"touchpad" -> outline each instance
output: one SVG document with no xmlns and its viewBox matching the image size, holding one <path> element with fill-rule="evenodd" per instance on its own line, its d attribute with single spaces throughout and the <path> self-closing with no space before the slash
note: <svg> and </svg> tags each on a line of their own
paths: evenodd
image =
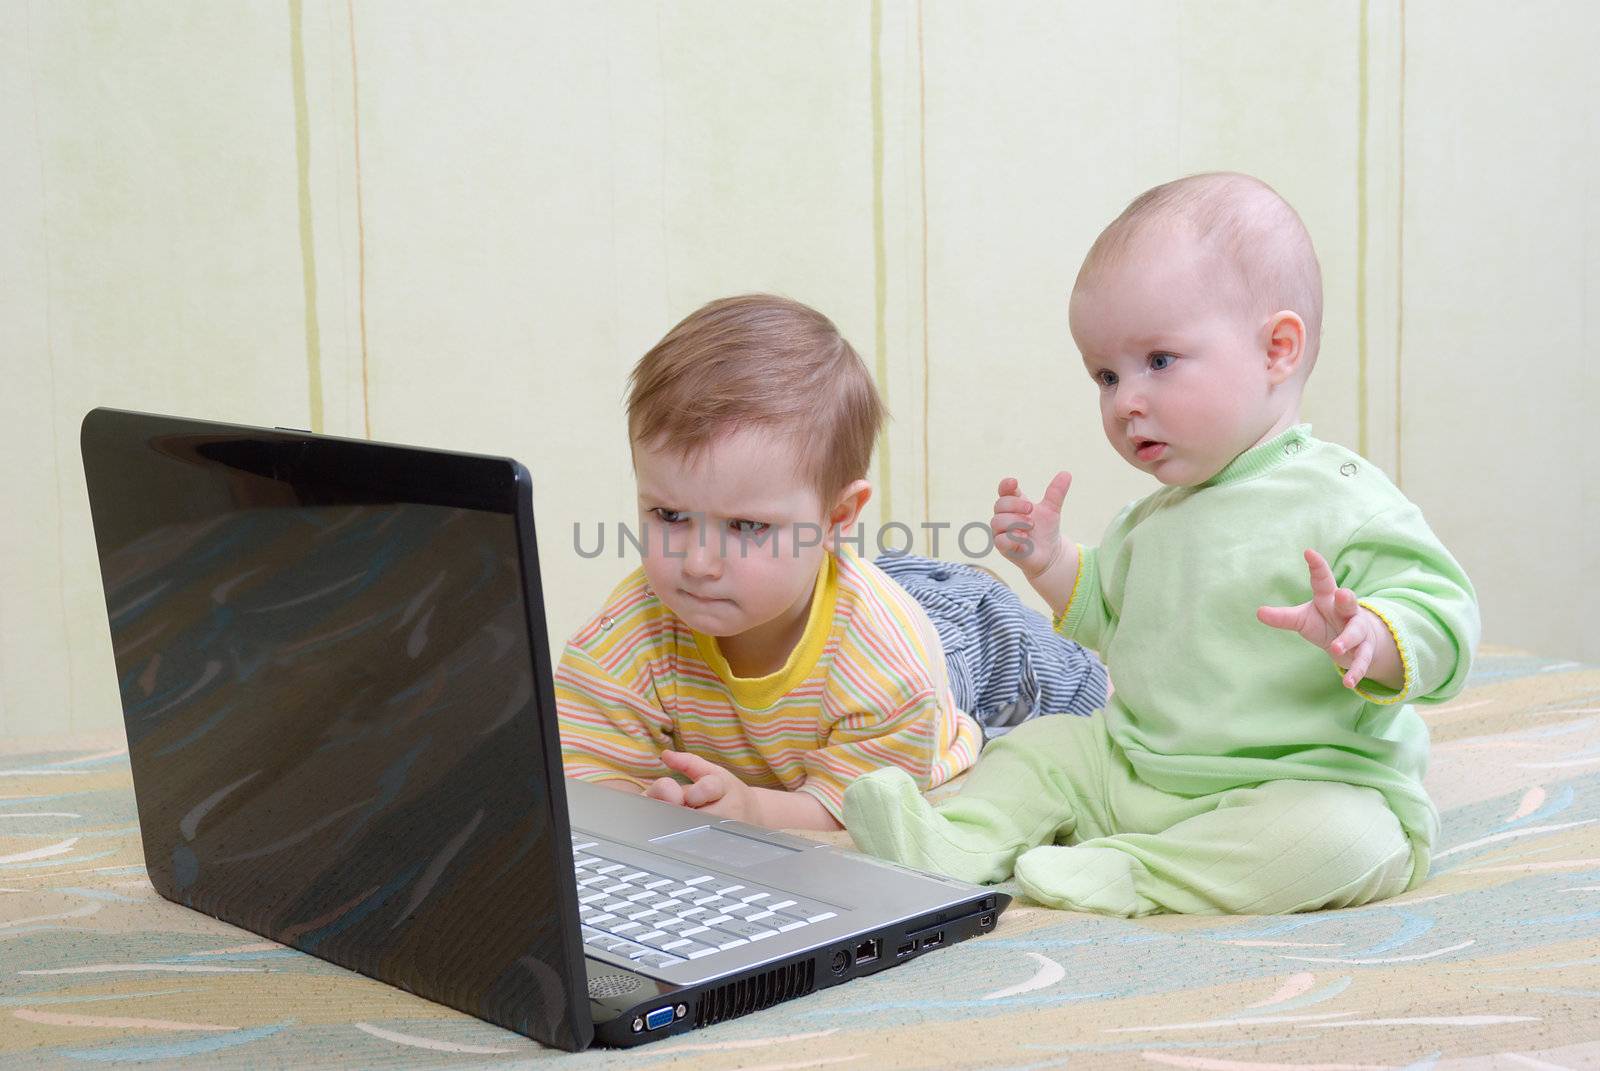
<svg viewBox="0 0 1600 1071">
<path fill-rule="evenodd" d="M 650 842 L 712 862 L 731 867 L 749 867 L 788 857 L 799 850 L 708 826 L 653 838 Z"/>
</svg>

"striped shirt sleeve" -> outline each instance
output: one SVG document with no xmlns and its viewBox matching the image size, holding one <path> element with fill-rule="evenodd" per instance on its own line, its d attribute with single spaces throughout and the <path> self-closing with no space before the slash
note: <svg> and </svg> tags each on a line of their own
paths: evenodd
<svg viewBox="0 0 1600 1071">
<path fill-rule="evenodd" d="M 662 750 L 671 746 L 669 715 L 636 691 L 622 683 L 584 651 L 569 643 L 563 652 L 554 680 L 566 776 L 589 781 L 620 780 L 642 789 L 657 777 L 672 775 L 659 757 Z"/>
<path fill-rule="evenodd" d="M 901 706 L 886 715 L 855 713 L 841 718 L 831 725 L 822 746 L 805 757 L 806 782 L 799 789 L 815 796 L 835 818 L 842 818 L 843 790 L 859 776 L 885 766 L 898 766 L 911 775 L 921 791 L 927 791 L 967 768 L 977 757 L 976 731 L 961 734 L 959 726 L 968 720 L 953 709 L 947 690 L 926 689 L 909 696 Z"/>
</svg>

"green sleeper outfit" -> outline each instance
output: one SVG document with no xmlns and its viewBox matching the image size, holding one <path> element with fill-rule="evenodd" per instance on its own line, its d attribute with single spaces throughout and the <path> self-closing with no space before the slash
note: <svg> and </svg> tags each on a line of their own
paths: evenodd
<svg viewBox="0 0 1600 1071">
<path fill-rule="evenodd" d="M 1158 912 L 1277 913 L 1359 904 L 1392 896 L 1423 881 L 1438 828 L 1437 812 L 1422 787 L 1428 752 L 1427 728 L 1409 703 L 1446 701 L 1464 686 L 1480 624 L 1471 582 L 1409 501 L 1378 469 L 1341 446 L 1316 440 L 1304 424 L 1245 452 L 1203 485 L 1164 488 L 1124 509 L 1097 548 L 1082 548 L 1075 590 L 1056 628 L 1103 655 L 1115 692 L 1099 717 L 1031 721 L 989 746 L 955 798 L 932 808 L 899 769 L 882 769 L 861 777 L 845 792 L 844 821 L 859 845 L 871 853 L 978 883 L 1015 876 L 1029 895 L 1044 904 L 1128 916 Z M 1351 691 L 1328 655 L 1294 633 L 1259 623 L 1258 606 L 1299 604 L 1310 598 L 1305 548 L 1326 556 L 1337 582 L 1387 622 L 1400 650 L 1406 680 L 1398 693 L 1367 679 Z"/>
</svg>

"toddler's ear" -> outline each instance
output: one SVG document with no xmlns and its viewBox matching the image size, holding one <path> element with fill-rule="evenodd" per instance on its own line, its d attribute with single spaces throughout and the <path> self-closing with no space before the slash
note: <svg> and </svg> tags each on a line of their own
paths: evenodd
<svg viewBox="0 0 1600 1071">
<path fill-rule="evenodd" d="M 840 492 L 828 514 L 828 525 L 830 529 L 838 528 L 846 531 L 855 525 L 872 494 L 872 488 L 870 482 L 864 479 L 858 479 L 849 484 Z"/>
<path fill-rule="evenodd" d="M 1266 340 L 1265 355 L 1267 360 L 1269 380 L 1275 386 L 1288 381 L 1299 370 L 1305 354 L 1306 330 L 1303 320 L 1294 311 L 1284 310 L 1271 315 L 1265 329 Z"/>
</svg>

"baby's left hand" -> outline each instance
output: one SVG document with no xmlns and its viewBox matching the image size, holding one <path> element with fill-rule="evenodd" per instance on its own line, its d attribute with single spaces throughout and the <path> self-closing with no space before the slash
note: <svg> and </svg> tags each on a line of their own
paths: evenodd
<svg viewBox="0 0 1600 1071">
<path fill-rule="evenodd" d="M 731 772 L 697 755 L 665 749 L 661 754 L 662 760 L 669 768 L 690 778 L 693 782 L 686 786 L 668 778 L 660 778 L 645 791 L 647 796 L 709 813 L 718 817 L 759 824 L 758 803 L 755 791 Z"/>
<path fill-rule="evenodd" d="M 1305 603 L 1288 607 L 1261 606 L 1257 612 L 1258 619 L 1269 626 L 1299 633 L 1306 640 L 1329 654 L 1340 668 L 1346 670 L 1342 680 L 1345 687 L 1353 688 L 1369 674 L 1381 683 L 1398 689 L 1401 682 L 1385 680 L 1373 670 L 1374 661 L 1378 661 L 1380 671 L 1399 659 L 1392 636 L 1382 620 L 1370 610 L 1360 606 L 1352 590 L 1338 587 L 1327 561 L 1313 549 L 1304 552 L 1310 575 L 1312 599 Z"/>
</svg>

